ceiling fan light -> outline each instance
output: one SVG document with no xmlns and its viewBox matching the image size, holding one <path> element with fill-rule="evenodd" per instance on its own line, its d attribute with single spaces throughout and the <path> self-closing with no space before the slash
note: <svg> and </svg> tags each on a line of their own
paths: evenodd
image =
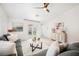
<svg viewBox="0 0 79 59">
<path fill-rule="evenodd" d="M 48 10 L 46 9 L 48 8 L 43 8 L 44 11 Z"/>
</svg>

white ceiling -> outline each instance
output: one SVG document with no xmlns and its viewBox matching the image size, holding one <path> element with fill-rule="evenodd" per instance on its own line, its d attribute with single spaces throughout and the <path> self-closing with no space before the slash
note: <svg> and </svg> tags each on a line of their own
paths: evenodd
<svg viewBox="0 0 79 59">
<path fill-rule="evenodd" d="M 3 3 L 1 4 L 5 11 L 9 17 L 10 18 L 23 19 L 35 20 L 40 21 L 44 21 L 54 19 L 61 16 L 63 14 L 67 11 L 73 8 L 78 5 L 79 5 L 79 4 L 75 3 L 50 3 L 48 7 L 50 11 L 49 13 L 41 9 L 36 9 L 33 7 L 39 7 L 43 5 L 43 3 Z"/>
</svg>

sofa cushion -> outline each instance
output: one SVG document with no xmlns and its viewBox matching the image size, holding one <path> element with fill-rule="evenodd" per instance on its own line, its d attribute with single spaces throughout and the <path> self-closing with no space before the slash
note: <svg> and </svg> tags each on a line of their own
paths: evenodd
<svg viewBox="0 0 79 59">
<path fill-rule="evenodd" d="M 77 50 L 68 50 L 70 51 L 66 51 L 58 55 L 59 56 L 79 56 L 79 51 Z"/>
<path fill-rule="evenodd" d="M 6 55 L 9 56 L 16 56 L 16 54 L 8 54 L 10 55 Z"/>
<path fill-rule="evenodd" d="M 59 43 L 56 41 L 52 43 L 50 47 L 49 47 L 47 52 L 46 55 L 47 56 L 55 56 L 59 54 L 60 52 Z"/>
<path fill-rule="evenodd" d="M 4 35 L 0 36 L 0 40 L 5 41 L 9 41 L 8 36 L 11 36 L 8 34 L 2 34 Z"/>
<path fill-rule="evenodd" d="M 47 50 L 47 49 L 44 50 L 38 53 L 33 55 L 34 56 L 46 56 Z"/>
<path fill-rule="evenodd" d="M 16 48 L 18 57 L 19 56 L 23 56 L 22 48 L 21 44 L 21 40 L 19 39 L 15 42 L 16 44 Z"/>
<path fill-rule="evenodd" d="M 12 42 L 8 41 L 0 41 L 0 56 L 5 56 L 13 54 L 17 54 L 16 49 L 16 44 Z"/>
<path fill-rule="evenodd" d="M 79 42 L 75 42 L 77 43 L 70 44 L 67 49 L 68 50 L 79 50 Z"/>
<path fill-rule="evenodd" d="M 10 39 L 8 40 L 14 42 L 18 40 L 17 34 L 13 32 L 14 33 L 8 33 L 11 35 L 6 38 Z"/>
<path fill-rule="evenodd" d="M 6 38 L 4 36 L 0 36 L 0 41 L 6 41 Z"/>
</svg>

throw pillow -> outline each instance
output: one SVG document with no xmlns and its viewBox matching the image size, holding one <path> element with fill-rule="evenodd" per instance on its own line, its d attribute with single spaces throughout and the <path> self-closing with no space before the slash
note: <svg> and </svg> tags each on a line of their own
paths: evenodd
<svg viewBox="0 0 79 59">
<path fill-rule="evenodd" d="M 59 44 L 57 41 L 54 41 L 48 49 L 47 54 L 46 52 L 46 56 L 54 56 L 58 55 L 60 51 Z"/>
</svg>

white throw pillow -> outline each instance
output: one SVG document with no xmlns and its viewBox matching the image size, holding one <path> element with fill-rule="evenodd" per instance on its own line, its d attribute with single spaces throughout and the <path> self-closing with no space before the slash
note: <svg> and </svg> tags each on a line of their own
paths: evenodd
<svg viewBox="0 0 79 59">
<path fill-rule="evenodd" d="M 18 40 L 18 37 L 16 33 L 10 33 L 9 32 L 10 36 L 8 36 L 9 41 L 10 41 L 14 42 Z"/>
<path fill-rule="evenodd" d="M 60 51 L 59 44 L 57 41 L 54 41 L 48 49 L 47 54 L 46 52 L 46 56 L 54 56 L 58 55 Z"/>
<path fill-rule="evenodd" d="M 8 41 L 0 41 L 0 56 L 6 56 L 12 54 L 16 54 L 16 47 L 15 43 Z"/>
</svg>

